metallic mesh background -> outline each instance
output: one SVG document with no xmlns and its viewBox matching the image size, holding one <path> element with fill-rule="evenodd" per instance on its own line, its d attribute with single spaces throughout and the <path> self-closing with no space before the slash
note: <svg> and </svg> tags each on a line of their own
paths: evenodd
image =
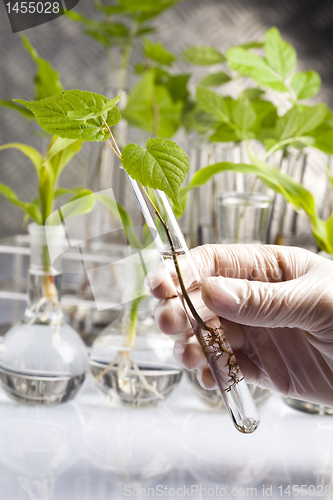
<svg viewBox="0 0 333 500">
<path fill-rule="evenodd" d="M 329 104 L 333 104 L 333 90 L 332 86 L 333 68 L 333 1 L 326 0 L 185 0 L 155 22 L 160 32 L 153 37 L 160 39 L 167 48 L 178 55 L 187 47 L 192 45 L 211 44 L 223 51 L 231 45 L 261 38 L 266 29 L 274 25 L 280 29 L 283 36 L 295 46 L 298 54 L 300 70 L 312 68 L 319 72 L 323 80 L 323 87 L 318 97 Z M 81 27 L 63 17 L 25 32 L 43 58 L 47 58 L 60 73 L 65 88 L 76 88 L 103 93 L 108 64 L 104 51 L 99 45 L 81 33 Z M 33 87 L 32 83 L 35 67 L 22 46 L 19 35 L 11 32 L 4 5 L 1 1 L 0 10 L 0 99 L 24 98 L 33 99 Z M 0 182 L 7 184 L 23 199 L 29 201 L 36 197 L 36 179 L 33 167 L 18 151 L 0 151 Z M 0 107 L 0 144 L 11 142 L 24 142 L 39 148 L 46 148 L 45 139 L 36 134 L 38 128 L 12 111 Z M 62 174 L 61 184 L 68 187 L 85 184 L 91 164 L 96 155 L 95 145 L 85 145 L 81 153 Z M 0 237 L 22 232 L 22 213 L 0 196 Z M 94 12 L 92 0 L 80 0 L 77 11 L 89 16 Z M 188 70 L 188 66 L 180 60 L 177 64 L 179 70 Z M 133 62 L 140 60 L 138 47 L 133 56 Z M 197 69 L 197 77 L 205 70 Z"/>
</svg>

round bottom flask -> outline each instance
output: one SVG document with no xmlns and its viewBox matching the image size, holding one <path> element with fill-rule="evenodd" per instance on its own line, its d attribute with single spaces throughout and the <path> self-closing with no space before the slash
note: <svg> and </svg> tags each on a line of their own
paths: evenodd
<svg viewBox="0 0 333 500">
<path fill-rule="evenodd" d="M 135 320 L 133 313 L 134 302 L 126 304 L 124 312 L 97 337 L 92 347 L 90 362 L 90 367 L 94 383 L 103 393 L 113 401 L 124 405 L 137 406 L 155 405 L 164 400 L 175 388 L 180 382 L 182 375 L 182 370 L 173 357 L 173 340 L 157 330 L 153 319 L 151 303 L 154 301 L 150 298 L 145 300 Z"/>
<path fill-rule="evenodd" d="M 31 258 L 28 279 L 28 296 L 27 307 L 22 322 L 9 330 L 0 345 L 0 382 L 2 387 L 11 398 L 21 403 L 32 404 L 50 404 L 59 403 L 71 400 L 77 393 L 84 382 L 88 366 L 88 362 L 85 345 L 75 330 L 65 323 L 60 303 L 60 274 L 51 267 L 47 244 L 62 245 L 62 228 L 56 226 L 48 229 L 48 243 L 46 240 L 45 227 L 32 223 L 29 228 L 31 247 Z"/>
</svg>

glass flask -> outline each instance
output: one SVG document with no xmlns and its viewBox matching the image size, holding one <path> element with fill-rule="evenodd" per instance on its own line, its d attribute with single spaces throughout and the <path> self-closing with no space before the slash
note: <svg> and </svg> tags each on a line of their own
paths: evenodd
<svg viewBox="0 0 333 500">
<path fill-rule="evenodd" d="M 101 391 L 114 402 L 125 405 L 136 406 L 154 405 L 164 400 L 175 388 L 180 382 L 182 375 L 182 370 L 173 357 L 173 340 L 159 331 L 154 323 L 153 312 L 154 299 L 148 297 L 141 302 L 137 310 L 137 303 L 133 301 L 125 304 L 123 311 L 116 320 L 103 330 L 93 343 L 90 359 L 90 368 L 94 382 Z"/>
<path fill-rule="evenodd" d="M 221 194 L 218 198 L 218 227 L 219 243 L 231 244 L 234 243 L 242 243 L 261 244 L 266 242 L 267 226 L 269 211 L 272 200 L 269 196 L 259 193 L 254 194 L 246 192 L 243 193 L 233 192 Z"/>
<path fill-rule="evenodd" d="M 0 346 L 0 382 L 7 395 L 20 403 L 33 404 L 52 404 L 64 402 L 72 399 L 80 389 L 85 379 L 88 367 L 88 361 L 85 345 L 75 330 L 65 323 L 60 303 L 60 288 L 61 274 L 51 266 L 49 254 L 49 246 L 57 248 L 60 255 L 63 242 L 63 229 L 59 226 L 48 227 L 48 234 L 46 239 L 45 227 L 37 224 L 30 224 L 29 228 L 31 252 L 30 265 L 28 276 L 28 292 L 27 305 L 22 322 L 10 329 L 4 337 Z"/>
</svg>

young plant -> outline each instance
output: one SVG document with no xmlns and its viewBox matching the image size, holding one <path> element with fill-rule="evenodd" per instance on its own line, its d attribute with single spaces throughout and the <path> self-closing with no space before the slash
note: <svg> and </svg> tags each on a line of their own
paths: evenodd
<svg viewBox="0 0 333 500">
<path fill-rule="evenodd" d="M 271 28 L 266 32 L 264 43 L 253 42 L 228 49 L 224 55 L 212 47 L 193 47 L 186 50 L 183 55 L 188 62 L 199 65 L 225 64 L 226 71 L 209 74 L 200 81 L 196 89 L 196 98 L 186 119 L 188 129 L 197 131 L 211 142 L 245 142 L 248 150 L 248 164 L 220 163 L 198 172 L 192 180 L 189 188 L 203 184 L 215 174 L 228 170 L 256 175 L 269 187 L 280 193 L 294 206 L 295 210 L 304 210 L 311 222 L 313 235 L 320 249 L 331 253 L 333 249 L 333 242 L 330 229 L 333 221 L 333 215 L 326 221 L 321 220 L 318 216 L 313 197 L 303 186 L 282 175 L 278 170 L 265 162 L 275 151 L 282 150 L 284 157 L 288 155 L 290 146 L 302 152 L 304 148 L 311 146 L 329 154 L 333 154 L 333 123 L 332 112 L 324 102 L 309 106 L 303 101 L 318 94 L 321 83 L 320 77 L 315 71 L 295 72 L 297 61 L 295 49 L 282 38 L 277 28 Z M 245 80 L 253 80 L 253 85 L 240 91 L 237 99 L 214 92 L 208 87 L 221 86 L 231 81 L 235 83 L 234 88 Z M 269 98 L 275 93 L 282 95 L 288 110 L 282 114 Z M 258 142 L 264 147 L 264 154 L 259 153 Z"/>
<path fill-rule="evenodd" d="M 70 196 L 70 202 L 82 197 L 92 192 L 82 187 L 78 187 L 71 189 L 62 188 L 58 187 L 58 181 L 61 173 L 71 160 L 80 150 L 82 146 L 82 141 L 75 139 L 62 139 L 55 134 L 50 138 L 45 155 L 31 146 L 15 142 L 0 146 L 0 150 L 15 149 L 24 154 L 33 165 L 38 181 L 37 195 L 33 201 L 22 201 L 13 190 L 4 184 L 0 182 L 0 193 L 24 213 L 24 224 L 31 220 L 43 226 L 53 210 L 54 201 L 62 196 Z M 44 98 L 63 90 L 59 75 L 49 62 L 39 56 L 27 37 L 21 35 L 23 45 L 37 66 L 34 82 L 34 94 L 36 100 Z M 57 292 L 52 276 L 45 275 L 43 279 L 44 297 L 58 306 L 57 297 Z M 1 100 L 0 104 L 19 113 L 28 119 L 34 119 L 34 115 L 31 111 L 17 103 L 7 100 Z M 45 273 L 49 271 L 50 265 L 47 247 L 42 255 Z M 83 212 L 91 211 L 91 197 L 86 197 L 87 202 L 80 205 Z"/>
<path fill-rule="evenodd" d="M 148 132 L 153 136 L 158 136 L 169 138 L 173 136 L 181 124 L 183 111 L 186 106 L 188 99 L 187 81 L 191 78 L 189 74 L 173 74 L 172 65 L 176 59 L 175 55 L 171 53 L 160 43 L 155 43 L 144 37 L 157 31 L 150 22 L 181 0 L 147 0 L 141 3 L 134 0 L 118 0 L 116 4 L 105 5 L 99 0 L 95 0 L 95 7 L 102 20 L 87 18 L 76 12 L 72 11 L 66 14 L 72 21 L 81 23 L 85 27 L 84 33 L 92 38 L 103 46 L 108 56 L 112 71 L 112 76 L 116 75 L 120 76 L 118 85 L 119 89 L 127 89 L 133 48 L 139 45 L 142 49 L 142 61 L 134 66 L 136 75 L 140 75 L 140 79 L 129 92 L 128 101 L 122 112 L 123 118 L 131 125 Z"/>
</svg>

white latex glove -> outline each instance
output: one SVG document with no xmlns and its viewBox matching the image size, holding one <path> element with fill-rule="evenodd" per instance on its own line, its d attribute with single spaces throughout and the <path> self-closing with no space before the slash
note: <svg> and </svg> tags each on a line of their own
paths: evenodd
<svg viewBox="0 0 333 500">
<path fill-rule="evenodd" d="M 221 318 L 221 323 L 247 382 L 293 397 L 333 407 L 333 262 L 300 248 L 276 246 L 234 245 L 206 245 L 192 250 L 191 254 L 200 272 L 203 289 L 188 292 L 202 318 L 207 321 L 209 314 L 204 309 L 202 299 L 207 307 Z M 175 290 L 177 279 L 171 262 L 171 275 L 163 263 L 148 276 L 147 282 L 151 292 L 156 298 L 164 300 L 155 309 L 155 319 L 159 328 L 166 334 L 179 334 L 174 351 L 175 358 L 188 369 L 198 368 L 198 378 L 202 386 L 209 390 L 216 387 L 202 350 L 197 342 Z M 181 268 L 185 277 L 186 262 Z M 192 283 L 189 291 L 197 285 Z"/>
</svg>

